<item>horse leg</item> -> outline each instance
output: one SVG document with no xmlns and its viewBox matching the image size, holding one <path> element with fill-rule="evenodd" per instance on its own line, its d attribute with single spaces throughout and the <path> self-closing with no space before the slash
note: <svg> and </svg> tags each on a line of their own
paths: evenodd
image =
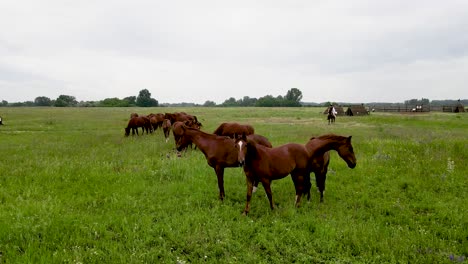
<svg viewBox="0 0 468 264">
<path fill-rule="evenodd" d="M 219 192 L 219 198 L 222 202 L 225 196 L 224 187 L 224 167 L 218 166 L 216 166 L 215 170 L 216 176 L 217 174 Z"/>
<path fill-rule="evenodd" d="M 250 200 L 251 202 L 252 193 L 254 182 L 252 178 L 247 176 L 246 178 L 247 186 L 246 204 L 244 210 L 242 214 L 245 215 L 246 215 L 249 213 L 250 209 Z"/>
<path fill-rule="evenodd" d="M 326 172 L 326 170 L 324 174 L 324 172 L 319 172 L 315 173 L 316 177 L 316 182 L 318 190 L 320 193 L 320 202 L 322 203 L 324 199 L 323 200 L 325 188 Z"/>
<path fill-rule="evenodd" d="M 303 195 L 307 194 L 307 201 L 310 201 L 311 193 L 311 186 L 310 177 L 310 173 L 306 173 L 305 176 L 306 176 L 304 180 L 304 190 Z"/>
<path fill-rule="evenodd" d="M 264 188 L 268 198 L 269 199 L 270 207 L 273 211 L 274 207 L 274 205 L 272 197 L 271 186 L 271 182 L 267 180 L 261 181 Z"/>
<path fill-rule="evenodd" d="M 300 172 L 293 172 L 291 175 L 292 178 L 295 186 L 296 193 L 295 202 L 295 206 L 298 207 L 300 206 L 300 203 L 303 192 L 304 194 L 304 189 L 307 189 L 307 186 L 305 186 L 306 182 L 305 180 L 307 177 L 302 176 L 308 174 L 306 173 L 304 174 Z"/>
<path fill-rule="evenodd" d="M 255 180 L 253 186 L 253 193 L 255 193 L 257 191 L 259 182 L 258 180 Z"/>
</svg>

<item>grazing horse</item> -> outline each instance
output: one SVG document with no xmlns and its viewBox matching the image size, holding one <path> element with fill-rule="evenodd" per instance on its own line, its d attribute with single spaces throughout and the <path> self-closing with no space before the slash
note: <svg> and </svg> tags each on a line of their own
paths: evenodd
<svg viewBox="0 0 468 264">
<path fill-rule="evenodd" d="M 0 125 L 3 125 L 3 121 L 1 115 L 0 118 Z"/>
<path fill-rule="evenodd" d="M 177 112 L 173 113 L 165 113 L 164 117 L 165 119 L 169 119 L 171 122 L 173 124 L 178 121 L 185 122 L 185 121 L 189 121 L 191 126 L 196 126 L 201 127 L 202 125 L 198 120 L 196 116 L 187 114 L 188 113 L 182 112 Z"/>
<path fill-rule="evenodd" d="M 183 145 L 185 146 L 181 147 L 182 144 L 178 144 L 184 134 L 184 131 L 183 126 L 185 126 L 193 128 L 199 130 L 199 127 L 192 122 L 188 120 L 184 122 L 180 121 L 176 121 L 176 122 L 172 124 L 172 130 L 176 147 L 179 151 L 183 150 L 189 146 L 191 147 L 193 143 L 189 141 L 185 141 Z"/>
<path fill-rule="evenodd" d="M 333 150 L 337 151 L 339 155 L 347 164 L 349 168 L 354 168 L 356 165 L 356 160 L 352 144 L 351 143 L 351 136 L 347 137 L 330 134 L 317 137 L 313 137 L 307 142 L 305 146 L 308 151 L 310 156 L 309 160 L 310 172 L 314 172 L 316 180 L 316 184 L 317 188 L 320 193 L 320 202 L 323 202 L 323 196 L 325 188 L 325 183 L 330 157 L 329 151 Z M 308 201 L 310 198 L 310 175 L 307 188 L 308 190 Z"/>
<path fill-rule="evenodd" d="M 160 127 L 162 127 L 163 122 L 165 118 L 164 119 L 164 114 L 160 113 L 155 114 L 151 113 L 146 117 L 150 118 L 151 126 L 152 124 L 153 131 L 155 131 Z"/>
<path fill-rule="evenodd" d="M 142 129 L 142 135 L 146 129 L 146 131 L 147 135 L 151 129 L 151 124 L 149 118 L 148 118 L 144 116 L 137 116 L 139 117 L 134 117 L 130 119 L 126 128 L 125 129 L 125 136 L 129 136 L 130 132 L 130 128 L 132 131 L 132 135 L 135 135 L 135 130 L 137 135 L 138 135 L 138 128 L 141 127 Z"/>
<path fill-rule="evenodd" d="M 177 143 L 177 150 L 180 151 L 188 146 L 186 145 L 193 142 L 201 152 L 205 155 L 208 165 L 213 168 L 217 176 L 219 192 L 219 199 L 223 200 L 225 196 L 224 185 L 224 169 L 230 167 L 239 167 L 238 154 L 233 139 L 225 136 L 218 136 L 214 134 L 210 134 L 197 129 L 183 125 L 179 128 L 183 131 L 182 136 Z M 253 136 L 250 140 L 254 140 Z M 271 145 L 267 139 L 266 141 Z"/>
<path fill-rule="evenodd" d="M 166 141 L 167 142 L 168 142 L 171 128 L 171 121 L 168 119 L 164 119 L 162 125 L 162 127 Z"/>
<path fill-rule="evenodd" d="M 270 203 L 270 208 L 274 210 L 274 206 L 271 189 L 271 181 L 281 179 L 290 174 L 294 183 L 296 192 L 295 205 L 299 206 L 301 197 L 304 192 L 306 185 L 305 180 L 310 179 L 309 172 L 309 153 L 303 144 L 290 143 L 274 148 L 268 148 L 258 144 L 252 140 L 249 139 L 243 134 L 235 140 L 235 145 L 238 150 L 238 161 L 243 167 L 247 181 L 247 196 L 246 205 L 243 214 L 246 215 L 250 212 L 250 202 L 252 195 L 254 185 L 258 181 L 262 183 Z"/>
<path fill-rule="evenodd" d="M 254 134 L 254 128 L 250 125 L 245 125 L 237 123 L 223 123 L 212 133 L 221 136 L 227 136 L 233 138 L 237 135 L 243 135 L 241 134 L 249 135 Z"/>
</svg>

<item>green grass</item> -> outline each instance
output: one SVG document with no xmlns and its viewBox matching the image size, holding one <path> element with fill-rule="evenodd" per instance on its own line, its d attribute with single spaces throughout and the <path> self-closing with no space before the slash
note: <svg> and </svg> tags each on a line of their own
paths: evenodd
<svg viewBox="0 0 468 264">
<path fill-rule="evenodd" d="M 339 117 L 334 125 L 328 125 L 320 108 L 0 108 L 5 125 L 0 128 L 0 263 L 291 263 L 466 263 L 468 258 L 468 168 L 468 114 L 435 113 L 408 115 L 376 113 L 363 117 Z M 294 208 L 294 188 L 290 177 L 273 182 L 272 189 L 277 208 L 272 212 L 262 188 L 253 196 L 250 216 L 240 216 L 245 204 L 246 184 L 241 168 L 225 169 L 226 200 L 219 202 L 216 176 L 199 150 L 190 150 L 177 157 L 173 140 L 165 143 L 161 130 L 151 135 L 124 137 L 124 128 L 131 112 L 144 113 L 184 111 L 199 116 L 204 131 L 211 132 L 222 122 L 233 121 L 253 124 L 257 133 L 268 137 L 275 147 L 288 142 L 305 143 L 311 136 L 329 133 L 351 136 L 358 163 L 356 169 L 349 169 L 334 151 L 330 164 L 324 203 L 320 204 L 315 191 L 310 202 L 303 201 L 301 208 Z"/>
</svg>

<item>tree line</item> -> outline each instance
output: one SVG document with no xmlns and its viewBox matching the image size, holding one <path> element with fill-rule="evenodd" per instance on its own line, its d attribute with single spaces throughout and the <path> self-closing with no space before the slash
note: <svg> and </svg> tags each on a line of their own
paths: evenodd
<svg viewBox="0 0 468 264">
<path fill-rule="evenodd" d="M 280 95 L 275 97 L 271 95 L 267 95 L 259 98 L 252 98 L 248 96 L 238 99 L 231 97 L 227 99 L 221 104 L 217 104 L 213 101 L 208 100 L 201 104 L 186 102 L 170 104 L 169 103 L 159 104 L 158 100 L 152 97 L 150 92 L 146 89 L 141 90 L 137 96 L 129 96 L 122 99 L 116 97 L 112 98 L 108 98 L 98 101 L 78 101 L 74 96 L 68 95 L 61 95 L 54 99 L 44 96 L 37 96 L 34 101 L 17 102 L 11 103 L 4 100 L 0 101 L 0 107 L 5 106 L 40 106 L 63 107 L 155 107 L 162 106 L 191 107 L 195 106 L 216 107 L 290 107 L 313 106 L 328 106 L 331 104 L 341 106 L 346 106 L 353 105 L 353 103 L 337 102 L 330 101 L 321 103 L 305 102 L 301 102 L 303 96 L 301 91 L 297 88 L 292 88 L 283 96 Z M 416 99 L 405 100 L 404 104 L 413 106 L 420 105 L 445 106 L 459 104 L 468 105 L 468 99 L 458 100 L 430 100 L 426 98 Z M 377 102 L 375 103 L 365 103 L 369 106 L 384 106 L 401 105 L 401 103 L 395 103 Z"/>
<path fill-rule="evenodd" d="M 298 88 L 291 88 L 285 96 L 280 96 L 274 97 L 270 95 L 258 98 L 252 98 L 245 96 L 241 99 L 229 98 L 219 105 L 212 101 L 207 101 L 201 105 L 192 103 L 164 104 L 160 105 L 158 101 L 154 98 L 152 98 L 151 93 L 146 89 L 141 90 L 138 96 L 131 96 L 120 99 L 115 97 L 97 101 L 84 101 L 78 102 L 74 96 L 68 95 L 60 95 L 54 100 L 51 99 L 45 96 L 37 96 L 34 101 L 30 101 L 10 103 L 4 100 L 0 103 L 0 106 L 43 106 L 66 107 L 130 107 L 134 106 L 141 107 L 147 107 L 170 106 L 174 105 L 179 106 L 223 106 L 221 107 L 246 106 L 273 107 L 301 107 L 302 93 Z"/>
</svg>

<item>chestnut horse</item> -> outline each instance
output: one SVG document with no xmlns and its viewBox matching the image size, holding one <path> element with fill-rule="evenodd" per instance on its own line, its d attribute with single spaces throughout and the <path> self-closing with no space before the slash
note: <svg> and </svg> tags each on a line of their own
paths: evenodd
<svg viewBox="0 0 468 264">
<path fill-rule="evenodd" d="M 237 135 L 243 135 L 241 134 L 249 135 L 254 134 L 254 128 L 250 125 L 245 125 L 237 123 L 223 123 L 212 133 L 221 136 L 227 136 L 233 138 Z"/>
<path fill-rule="evenodd" d="M 333 150 L 337 151 L 339 155 L 347 164 L 349 168 L 355 168 L 356 164 L 356 160 L 352 144 L 351 143 L 351 136 L 347 137 L 331 134 L 327 134 L 317 137 L 313 137 L 305 144 L 310 156 L 309 161 L 311 172 L 314 172 L 316 180 L 316 184 L 317 188 L 320 193 L 320 202 L 323 202 L 323 196 L 325 188 L 325 183 L 330 157 L 329 151 Z M 308 184 L 308 199 L 310 199 L 310 178 Z"/>
<path fill-rule="evenodd" d="M 178 144 L 184 133 L 184 130 L 181 128 L 184 126 L 190 127 L 199 130 L 200 128 L 197 124 L 189 120 L 188 120 L 184 122 L 180 121 L 177 121 L 172 124 L 172 130 L 176 147 L 180 146 L 182 144 Z M 185 141 L 184 147 L 180 147 L 180 150 L 178 147 L 178 151 L 180 151 L 185 148 L 189 146 L 191 147 L 192 143 L 188 141 Z M 168 122 L 172 122 L 168 120 L 167 118 Z"/>
<path fill-rule="evenodd" d="M 148 118 L 144 116 L 138 116 L 130 119 L 126 128 L 125 129 L 125 136 L 129 136 L 130 132 L 130 128 L 132 131 L 132 135 L 135 135 L 135 130 L 136 132 L 137 136 L 138 134 L 138 128 L 141 127 L 142 129 L 142 135 L 146 129 L 146 131 L 147 135 L 151 129 L 151 124 L 149 118 Z"/>
<path fill-rule="evenodd" d="M 294 183 L 296 192 L 295 205 L 299 206 L 301 197 L 307 187 L 306 180 L 310 178 L 309 174 L 310 170 L 309 165 L 309 153 L 303 144 L 289 143 L 278 147 L 270 148 L 265 147 L 246 137 L 244 133 L 235 140 L 235 146 L 238 150 L 238 161 L 243 167 L 247 181 L 247 196 L 246 205 L 243 214 L 246 215 L 250 212 L 250 201 L 252 196 L 253 188 L 256 182 L 261 182 L 264 188 L 270 203 L 270 208 L 274 210 L 274 206 L 271 189 L 271 181 L 281 179 L 290 174 Z"/>
<path fill-rule="evenodd" d="M 167 142 L 168 142 L 171 128 L 171 121 L 168 119 L 164 119 L 162 125 L 162 127 L 166 141 Z"/>
<path fill-rule="evenodd" d="M 189 121 L 191 126 L 196 126 L 201 127 L 202 125 L 198 120 L 196 116 L 188 114 L 184 112 L 177 112 L 173 113 L 165 113 L 164 117 L 165 119 L 169 119 L 171 122 L 173 124 L 178 121 L 183 122 Z"/>
<path fill-rule="evenodd" d="M 147 117 L 149 118 L 153 129 L 153 131 L 156 131 L 160 126 L 161 128 L 164 120 L 164 114 L 160 113 L 154 114 L 155 113 L 150 113 Z"/>
<path fill-rule="evenodd" d="M 189 143 L 193 142 L 197 147 L 204 154 L 209 166 L 213 168 L 217 176 L 219 192 L 219 199 L 223 200 L 225 196 L 224 185 L 224 169 L 230 167 L 239 167 L 238 156 L 234 140 L 225 136 L 218 136 L 214 134 L 210 134 L 197 129 L 192 128 L 185 125 L 183 125 L 179 128 L 183 131 L 182 136 L 178 142 L 177 140 L 177 150 L 180 151 L 185 148 L 186 148 Z M 266 138 L 261 136 L 261 137 L 263 143 L 271 146 L 271 143 Z M 255 140 L 255 138 L 249 136 L 250 140 Z"/>
</svg>

